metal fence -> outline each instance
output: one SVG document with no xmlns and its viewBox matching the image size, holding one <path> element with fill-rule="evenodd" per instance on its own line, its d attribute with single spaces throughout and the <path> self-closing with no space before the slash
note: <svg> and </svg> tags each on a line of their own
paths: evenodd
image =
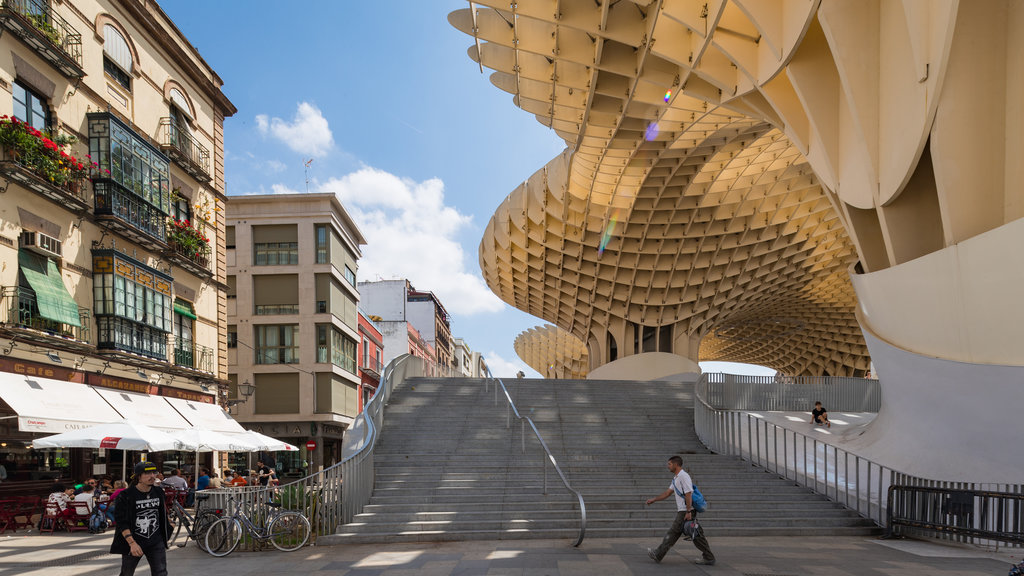
<svg viewBox="0 0 1024 576">
<path fill-rule="evenodd" d="M 887 533 L 895 536 L 904 532 L 976 537 L 985 540 L 1020 545 L 1024 544 L 1024 494 L 1020 493 L 922 487 L 916 486 L 893 485 L 889 487 Z"/>
<path fill-rule="evenodd" d="M 852 378 L 784 378 L 735 376 L 722 374 L 704 374 L 696 384 L 694 408 L 695 426 L 699 438 L 709 449 L 717 453 L 737 456 L 781 477 L 793 481 L 853 510 L 882 526 L 888 526 L 890 486 L 900 486 L 947 490 L 954 489 L 1024 493 L 1024 484 L 990 484 L 942 481 L 913 476 L 854 453 L 816 437 L 781 427 L 747 411 L 805 411 L 819 399 L 830 411 L 873 412 L 878 410 L 880 393 L 878 381 Z M 946 532 L 940 538 L 991 546 L 993 540 L 975 534 Z"/>
<path fill-rule="evenodd" d="M 547 465 L 549 461 L 566 489 L 577 498 L 580 512 L 580 527 L 577 539 L 572 546 L 578 547 L 585 537 L 587 516 L 585 503 L 581 494 L 570 485 L 568 480 L 560 468 L 543 438 L 540 434 L 531 418 L 520 415 L 509 393 L 502 380 L 493 378 L 488 368 L 486 375 L 485 384 L 485 393 L 489 382 L 495 382 L 495 393 L 494 404 L 498 404 L 499 395 L 503 395 L 508 403 L 506 417 L 506 428 L 511 428 L 511 420 L 513 416 L 521 422 L 521 452 L 526 453 L 526 423 L 530 426 L 544 453 L 541 463 L 543 470 L 543 493 L 547 495 Z"/>
<path fill-rule="evenodd" d="M 343 448 L 349 454 L 339 463 L 290 483 L 278 486 L 248 486 L 209 490 L 211 507 L 232 511 L 239 506 L 258 524 L 271 511 L 268 502 L 280 502 L 283 509 L 299 511 L 306 515 L 312 526 L 310 544 L 315 543 L 318 537 L 335 534 L 339 526 L 352 520 L 368 502 L 373 488 L 373 448 L 378 439 L 380 427 L 383 421 L 383 410 L 395 385 L 401 384 L 408 375 L 418 375 L 414 368 L 410 371 L 409 355 L 404 355 L 388 363 L 376 392 L 346 432 Z M 245 549 L 250 549 L 257 544 L 246 536 L 242 543 Z"/>
</svg>

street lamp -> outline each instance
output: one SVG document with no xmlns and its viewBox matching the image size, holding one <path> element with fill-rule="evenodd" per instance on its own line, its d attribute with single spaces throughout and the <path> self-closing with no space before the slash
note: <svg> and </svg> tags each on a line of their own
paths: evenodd
<svg viewBox="0 0 1024 576">
<path fill-rule="evenodd" d="M 247 380 L 237 386 L 237 390 L 241 397 L 240 399 L 230 400 L 227 403 L 229 407 L 244 403 L 254 394 L 256 387 Z"/>
</svg>

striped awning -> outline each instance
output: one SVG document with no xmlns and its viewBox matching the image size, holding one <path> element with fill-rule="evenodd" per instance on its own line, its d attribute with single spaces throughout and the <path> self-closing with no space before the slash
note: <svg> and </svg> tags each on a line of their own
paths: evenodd
<svg viewBox="0 0 1024 576">
<path fill-rule="evenodd" d="M 174 312 L 180 315 L 193 319 L 197 319 L 194 309 L 191 303 L 180 299 L 175 299 L 173 306 Z"/>
</svg>

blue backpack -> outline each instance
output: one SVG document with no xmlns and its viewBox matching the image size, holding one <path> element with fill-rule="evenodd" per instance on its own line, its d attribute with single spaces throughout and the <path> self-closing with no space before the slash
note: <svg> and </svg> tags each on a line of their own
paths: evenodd
<svg viewBox="0 0 1024 576">
<path fill-rule="evenodd" d="M 704 513 L 707 509 L 707 501 L 694 483 L 691 499 L 691 503 L 695 511 L 699 513 Z M 672 485 L 677 494 L 685 501 L 685 497 L 676 486 L 673 480 Z"/>
<path fill-rule="evenodd" d="M 96 534 L 100 534 L 105 532 L 108 526 L 108 522 L 105 514 L 99 505 L 96 505 L 88 520 L 88 532 Z"/>
</svg>

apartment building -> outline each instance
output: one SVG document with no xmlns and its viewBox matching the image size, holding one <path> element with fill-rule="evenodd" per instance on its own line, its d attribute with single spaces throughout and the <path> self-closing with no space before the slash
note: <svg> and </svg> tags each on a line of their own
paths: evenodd
<svg viewBox="0 0 1024 576">
<path fill-rule="evenodd" d="M 360 386 L 358 391 L 359 407 L 358 411 L 362 412 L 363 408 L 372 396 L 376 390 L 383 372 L 383 337 L 380 327 L 376 325 L 375 320 L 360 310 L 358 314 L 358 326 L 360 338 L 359 351 L 360 349 L 359 368 Z"/>
<path fill-rule="evenodd" d="M 33 451 L 32 438 L 124 418 L 174 430 L 194 425 L 241 430 L 219 408 L 227 393 L 224 222 L 223 123 L 236 109 L 222 91 L 222 81 L 154 0 L 6 0 L 0 4 L 0 390 L 0 451 L 11 482 L 26 482 L 120 472 L 121 452 L 99 449 Z M 153 455 L 154 459 L 179 459 L 173 452 Z"/>
<path fill-rule="evenodd" d="M 359 289 L 363 299 L 363 307 L 370 313 L 381 318 L 383 323 L 398 322 L 398 327 L 390 327 L 386 331 L 402 341 L 407 335 L 401 326 L 407 322 L 415 328 L 415 332 L 433 349 L 433 354 L 430 358 L 431 370 L 435 370 L 440 375 L 449 375 L 454 369 L 453 360 L 454 356 L 453 345 L 450 329 L 450 317 L 438 298 L 432 292 L 416 290 L 407 279 L 360 282 Z M 385 346 L 386 350 L 385 363 L 405 352 L 412 353 L 412 349 L 406 350 L 408 346 L 398 345 L 389 348 L 386 334 Z M 408 340 L 412 346 L 413 339 Z"/>
<path fill-rule="evenodd" d="M 358 316 L 359 291 L 355 280 L 364 237 L 334 194 L 232 196 L 227 219 L 228 325 L 231 402 L 237 402 L 233 416 L 249 428 L 299 446 L 300 452 L 283 453 L 278 465 L 285 476 L 297 476 L 340 461 L 342 436 L 360 409 L 360 382 L 358 352 L 361 339 Z M 238 383 L 256 386 L 252 398 L 238 397 Z"/>
</svg>

